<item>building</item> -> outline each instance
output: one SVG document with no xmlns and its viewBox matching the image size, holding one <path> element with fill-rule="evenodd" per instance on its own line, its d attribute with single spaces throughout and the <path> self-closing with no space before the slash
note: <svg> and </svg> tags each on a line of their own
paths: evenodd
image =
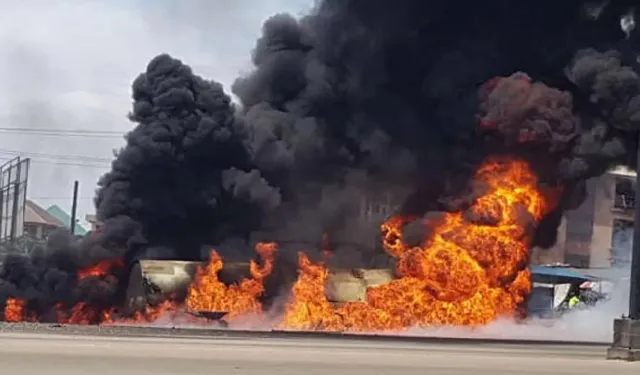
<svg viewBox="0 0 640 375">
<path fill-rule="evenodd" d="M 90 225 L 91 226 L 90 231 L 95 231 L 100 228 L 101 224 L 99 220 L 98 222 L 96 215 L 89 215 L 89 214 L 85 216 L 85 219 Z"/>
<path fill-rule="evenodd" d="M 635 183 L 636 173 L 626 168 L 619 167 L 611 170 L 603 176 L 587 181 L 587 197 L 580 207 L 574 210 L 566 212 L 559 230 L 557 245 L 548 250 L 534 249 L 532 256 L 532 263 L 537 264 L 561 263 L 580 268 L 601 269 L 628 265 L 631 257 L 631 244 L 633 229 L 633 221 L 635 202 Z"/>
<path fill-rule="evenodd" d="M 71 216 L 64 210 L 56 205 L 54 205 L 47 208 L 47 212 L 63 223 L 66 228 L 71 229 Z M 76 223 L 74 229 L 74 234 L 77 236 L 82 236 L 86 235 L 87 231 L 80 223 L 78 223 L 79 219 L 76 219 Z"/>
<path fill-rule="evenodd" d="M 635 204 L 635 190 L 636 172 L 628 169 L 619 167 L 612 170 L 600 179 L 600 183 L 595 186 L 595 208 L 594 213 L 591 257 L 593 258 L 591 267 L 605 267 L 623 265 L 628 265 L 631 258 L 631 242 L 633 234 L 633 228 Z"/>
<path fill-rule="evenodd" d="M 49 234 L 58 229 L 65 227 L 64 223 L 59 220 L 37 204 L 30 200 L 26 200 L 24 212 L 24 233 L 30 237 L 36 239 L 43 239 L 47 238 Z"/>
</svg>

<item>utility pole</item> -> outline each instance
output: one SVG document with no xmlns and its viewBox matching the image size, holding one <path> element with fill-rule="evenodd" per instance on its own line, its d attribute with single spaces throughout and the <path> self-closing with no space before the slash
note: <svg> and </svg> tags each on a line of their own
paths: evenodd
<svg viewBox="0 0 640 375">
<path fill-rule="evenodd" d="M 79 183 L 76 179 L 76 181 L 74 181 L 73 194 L 72 208 L 71 213 L 71 219 L 70 226 L 71 234 L 75 236 L 76 221 L 77 209 L 78 191 L 79 187 Z"/>
<path fill-rule="evenodd" d="M 608 349 L 607 356 L 608 359 L 618 359 L 630 361 L 640 361 L 640 205 L 638 201 L 640 200 L 640 181 L 638 177 L 638 171 L 636 171 L 634 193 L 635 193 L 634 206 L 634 230 L 632 248 L 630 275 L 629 304 L 628 316 L 614 320 L 614 329 L 612 346 Z M 637 152 L 637 166 L 640 166 L 640 146 Z M 640 144 L 640 131 L 637 136 Z"/>
<path fill-rule="evenodd" d="M 640 205 L 637 201 L 640 196 L 640 182 L 636 173 L 635 190 L 634 188 L 636 200 L 634 202 L 634 229 L 631 260 L 630 279 L 629 314 L 629 318 L 635 320 L 640 320 Z M 639 149 L 638 162 L 640 162 L 640 151 Z"/>
</svg>

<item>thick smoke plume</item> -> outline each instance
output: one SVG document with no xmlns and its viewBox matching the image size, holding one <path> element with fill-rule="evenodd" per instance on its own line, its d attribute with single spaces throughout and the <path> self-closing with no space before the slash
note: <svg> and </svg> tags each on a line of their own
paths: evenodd
<svg viewBox="0 0 640 375">
<path fill-rule="evenodd" d="M 628 12 L 632 2 L 611 0 L 601 9 L 586 1 L 493 1 L 471 2 L 408 0 L 322 0 L 309 15 L 298 19 L 281 13 L 267 20 L 252 55 L 254 71 L 236 81 L 232 91 L 241 99 L 237 109 L 219 84 L 199 77 L 184 63 L 167 55 L 156 56 L 132 85 L 134 129 L 126 136 L 127 145 L 117 154 L 111 171 L 100 180 L 95 207 L 104 227 L 87 240 L 52 242 L 40 253 L 5 260 L 0 271 L 0 299 L 17 295 L 50 307 L 54 301 L 83 300 L 83 283 L 74 279 L 77 269 L 102 259 L 125 258 L 125 266 L 141 257 L 199 260 L 214 245 L 225 257 L 248 257 L 252 242 L 263 239 L 280 241 L 284 247 L 334 250 L 333 261 L 345 265 L 373 265 L 390 261 L 374 243 L 379 233 L 377 221 L 396 211 L 427 220 L 438 212 L 465 209 L 482 188 L 468 185 L 470 177 L 487 155 L 502 154 L 528 159 L 546 187 L 562 189 L 558 207 L 538 226 L 534 245 L 552 246 L 562 211 L 580 204 L 586 178 L 599 175 L 615 163 L 633 166 L 640 122 L 640 80 L 637 74 L 638 35 L 620 28 L 619 17 Z M 117 276 L 102 289 L 108 297 L 117 294 Z M 370 213 L 371 221 L 360 221 L 363 212 Z M 411 230 L 410 235 L 419 239 L 426 234 Z"/>
<path fill-rule="evenodd" d="M 135 242 L 126 245 L 129 251 L 142 252 L 155 257 L 177 257 L 200 260 L 200 246 L 219 242 L 231 236 L 245 236 L 258 225 L 255 220 L 260 212 L 277 206 L 280 201 L 279 191 L 269 185 L 253 165 L 248 151 L 245 147 L 229 96 L 224 93 L 221 85 L 195 76 L 189 67 L 167 55 L 160 55 L 150 62 L 146 71 L 135 80 L 133 86 L 133 109 L 129 118 L 138 125 L 126 136 L 127 146 L 119 152 L 110 171 L 100 181 L 96 204 L 98 217 L 108 229 L 113 222 L 136 226 Z"/>
</svg>

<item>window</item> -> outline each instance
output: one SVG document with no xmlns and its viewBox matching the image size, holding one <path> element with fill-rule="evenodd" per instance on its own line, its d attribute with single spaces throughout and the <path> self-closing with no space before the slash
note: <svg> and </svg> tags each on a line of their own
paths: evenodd
<svg viewBox="0 0 640 375">
<path fill-rule="evenodd" d="M 633 228 L 634 224 L 632 221 L 615 219 L 613 222 L 613 229 L 611 245 L 611 262 L 613 266 L 625 266 L 629 264 L 631 260 L 633 237 Z"/>
<path fill-rule="evenodd" d="M 24 227 L 24 231 L 26 235 L 32 238 L 37 238 L 37 227 L 33 225 L 25 225 Z"/>
<path fill-rule="evenodd" d="M 384 220 L 394 213 L 396 211 L 397 207 L 392 204 L 390 196 L 382 196 L 384 197 L 370 195 L 362 197 L 360 208 L 360 216 L 367 220 Z"/>
<path fill-rule="evenodd" d="M 635 206 L 635 182 L 632 178 L 617 177 L 615 183 L 614 208 L 624 210 L 632 210 Z"/>
</svg>

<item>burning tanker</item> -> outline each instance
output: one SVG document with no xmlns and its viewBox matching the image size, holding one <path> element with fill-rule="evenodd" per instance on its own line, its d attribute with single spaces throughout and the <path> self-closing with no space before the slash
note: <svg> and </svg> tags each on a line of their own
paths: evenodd
<svg viewBox="0 0 640 375">
<path fill-rule="evenodd" d="M 355 331 L 399 330 L 416 326 L 486 324 L 502 316 L 515 316 L 525 300 L 531 285 L 527 263 L 533 230 L 544 215 L 553 209 L 555 192 L 540 193 L 536 177 L 524 161 L 496 160 L 483 163 L 473 182 L 483 186 L 484 191 L 465 212 L 447 213 L 424 225 L 432 228 L 432 234 L 417 246 L 411 247 L 403 242 L 401 230 L 407 218 L 395 216 L 382 225 L 383 243 L 387 252 L 396 259 L 398 279 L 366 289 L 366 301 L 342 303 L 338 306 L 329 301 L 325 292 L 329 271 L 325 264 L 312 262 L 302 250 L 299 254 L 299 275 L 291 290 L 291 295 L 279 326 L 288 329 Z M 263 266 L 251 261 L 249 277 L 227 286 L 218 278 L 224 260 L 213 250 L 208 265 L 199 267 L 184 303 L 188 310 L 200 312 L 225 312 L 227 319 L 264 313 L 260 298 L 265 290 L 263 281 L 273 270 L 273 261 L 277 245 L 273 243 L 258 243 L 256 250 L 262 259 Z M 102 311 L 100 315 L 82 303 L 71 308 L 71 316 L 56 316 L 57 321 L 73 323 L 105 323 L 150 321 L 162 314 L 179 311 L 180 306 L 174 302 L 164 301 L 158 305 L 147 308 L 133 318 L 115 319 L 116 310 Z M 7 301 L 4 316 L 8 321 L 39 320 L 27 312 L 24 301 L 13 298 Z M 79 273 L 78 278 L 104 276 L 116 264 L 106 262 Z M 65 310 L 58 307 L 59 314 Z"/>
<path fill-rule="evenodd" d="M 526 162 L 504 159 L 488 161 L 481 166 L 472 181 L 484 192 L 463 212 L 445 213 L 424 223 L 433 232 L 417 246 L 408 246 L 402 239 L 402 226 L 410 219 L 396 215 L 382 225 L 384 249 L 397 260 L 396 271 L 398 279 L 367 288 L 365 301 L 337 304 L 330 302 L 325 291 L 330 271 L 323 263 L 313 263 L 302 250 L 299 254 L 299 275 L 293 286 L 279 327 L 291 329 L 355 331 L 399 330 L 416 326 L 485 324 L 504 316 L 516 316 L 530 290 L 531 284 L 527 267 L 528 251 L 536 224 L 553 209 L 557 191 L 539 192 L 538 181 Z M 211 252 L 208 265 L 199 267 L 183 304 L 189 311 L 206 312 L 224 312 L 228 320 L 250 314 L 257 315 L 264 313 L 260 298 L 265 292 L 264 279 L 272 273 L 277 243 L 260 243 L 255 247 L 262 260 L 262 266 L 250 261 L 250 277 L 228 285 L 220 281 L 219 274 L 223 267 L 223 261 L 216 251 Z M 99 311 L 82 302 L 70 307 L 70 312 L 60 305 L 56 306 L 55 321 L 69 323 L 106 323 L 152 321 L 163 314 L 178 312 L 182 305 L 175 301 L 162 301 L 158 305 L 146 307 L 132 318 L 117 318 L 117 308 Z M 10 298 L 5 307 L 4 318 L 9 321 L 40 320 L 25 308 L 25 300 Z M 111 269 L 122 264 L 106 261 L 78 272 L 78 281 L 90 277 L 101 278 L 110 274 Z"/>
<path fill-rule="evenodd" d="M 235 106 L 220 84 L 198 77 L 187 65 L 167 55 L 156 56 L 133 84 L 131 120 L 135 123 L 109 172 L 99 181 L 95 207 L 104 227 L 79 241 L 59 233 L 28 257 L 9 255 L 0 265 L 0 291 L 5 320 L 107 324 L 148 321 L 189 310 L 227 313 L 228 319 L 275 314 L 280 328 L 359 331 L 396 330 L 414 326 L 483 325 L 503 316 L 520 318 L 530 289 L 529 248 L 553 246 L 562 212 L 580 205 L 586 179 L 600 175 L 615 163 L 635 167 L 640 113 L 640 82 L 634 29 L 620 27 L 620 18 L 632 14 L 626 1 L 608 1 L 600 8 L 584 1 L 494 1 L 465 5 L 440 1 L 324 0 L 308 15 L 299 19 L 279 14 L 266 21 L 251 58 L 256 69 L 232 86 L 240 104 Z M 131 269 L 150 259 L 202 262 L 183 295 L 166 295 L 134 311 L 122 311 Z M 366 284 L 359 298 L 336 301 L 329 287 L 339 269 L 380 269 L 381 280 Z M 247 263 L 248 271 L 240 279 L 222 280 L 225 267 L 234 262 Z M 367 197 L 385 201 L 394 211 L 390 217 Z"/>
<path fill-rule="evenodd" d="M 474 183 L 483 184 L 486 190 L 465 212 L 445 214 L 426 225 L 432 229 L 431 235 L 418 246 L 409 247 L 401 239 L 401 229 L 405 217 L 394 217 L 383 225 L 384 247 L 396 260 L 399 279 L 377 286 L 368 288 L 365 302 L 347 303 L 334 309 L 325 296 L 327 270 L 322 264 L 313 264 L 302 251 L 299 255 L 300 276 L 293 287 L 291 300 L 287 305 L 282 326 L 286 328 L 361 331 L 394 330 L 417 326 L 452 325 L 479 325 L 488 323 L 502 316 L 515 316 L 530 290 L 531 283 L 527 267 L 528 251 L 532 238 L 532 230 L 543 216 L 553 208 L 551 201 L 537 190 L 537 180 L 525 162 L 511 161 L 490 161 L 481 166 L 474 179 Z"/>
</svg>

